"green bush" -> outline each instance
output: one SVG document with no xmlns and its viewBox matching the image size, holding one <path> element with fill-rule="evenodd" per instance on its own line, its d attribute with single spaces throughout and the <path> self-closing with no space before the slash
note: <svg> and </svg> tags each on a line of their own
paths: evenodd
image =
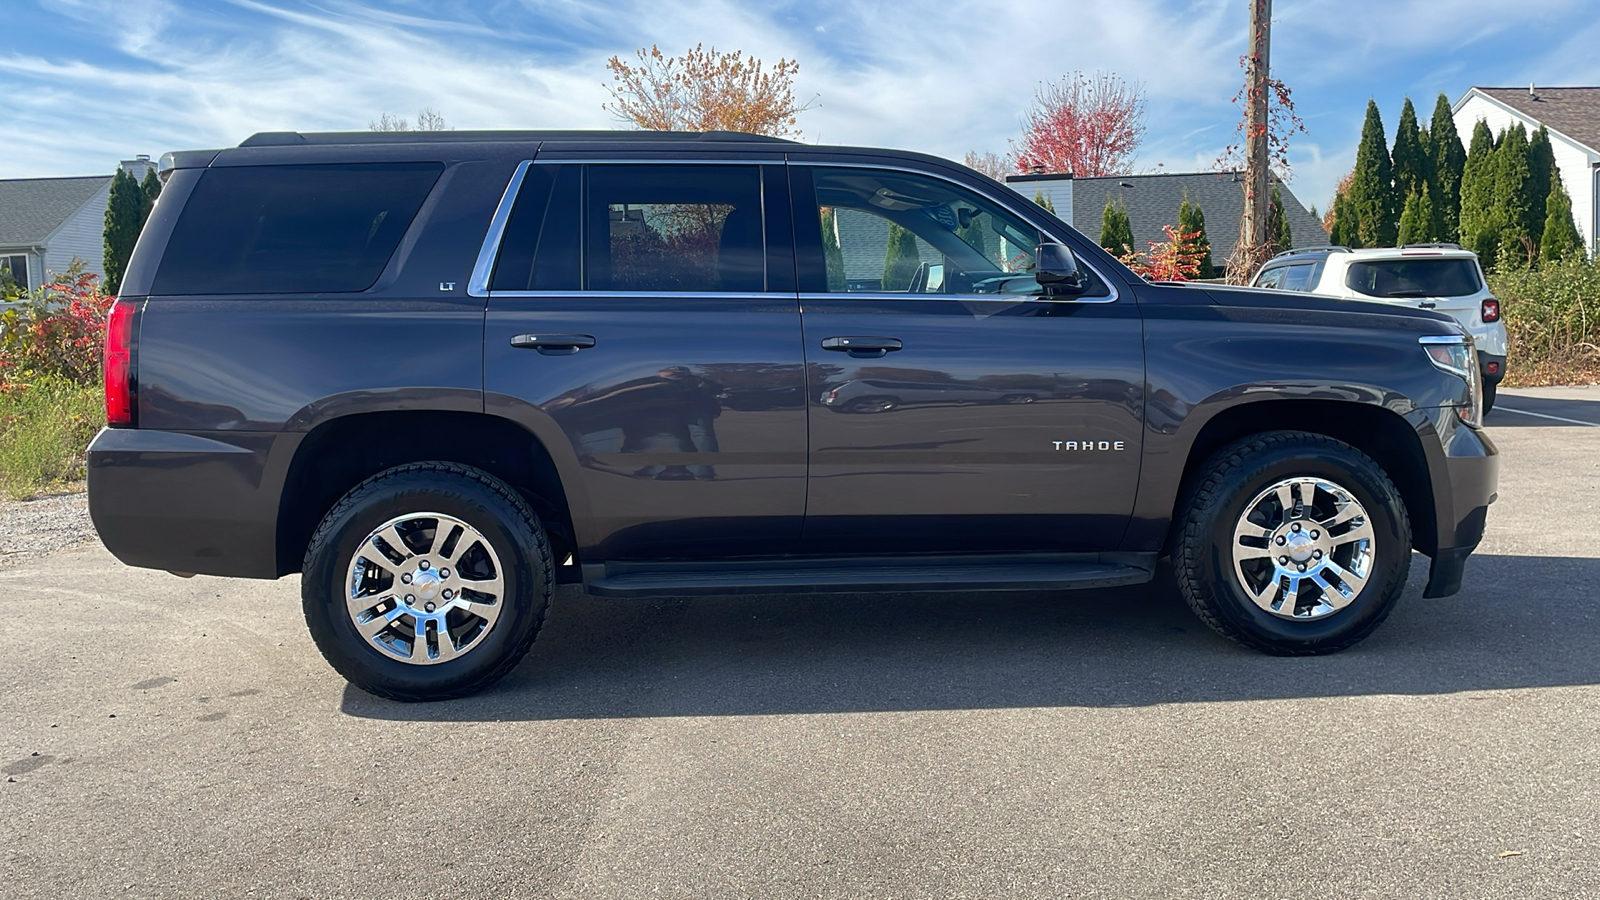
<svg viewBox="0 0 1600 900">
<path fill-rule="evenodd" d="M 27 385 L 11 384 L 0 390 L 0 493 L 11 499 L 24 499 L 56 487 L 65 487 L 84 478 L 85 448 L 104 421 L 103 397 L 100 387 L 80 385 L 57 379 L 43 379 Z"/>
<path fill-rule="evenodd" d="M 1600 263 L 1576 259 L 1547 264 L 1540 269 L 1499 272 L 1489 275 L 1490 289 L 1500 300 L 1509 338 L 1507 384 L 1532 385 L 1591 382 L 1600 380 Z"/>
</svg>

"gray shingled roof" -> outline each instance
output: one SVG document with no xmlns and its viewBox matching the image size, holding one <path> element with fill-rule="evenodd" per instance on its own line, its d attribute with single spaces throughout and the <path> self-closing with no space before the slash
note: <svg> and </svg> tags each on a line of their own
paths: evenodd
<svg viewBox="0 0 1600 900">
<path fill-rule="evenodd" d="M 1600 152 L 1600 87 L 1577 87 L 1555 88 L 1535 86 L 1531 97 L 1528 88 L 1496 88 L 1478 87 L 1477 90 L 1547 127 Z"/>
<path fill-rule="evenodd" d="M 111 182 L 111 175 L 82 177 L 0 180 L 0 246 L 28 246 L 40 244 L 73 213 Z"/>
<path fill-rule="evenodd" d="M 1185 196 L 1203 210 L 1214 266 L 1222 267 L 1237 244 L 1243 209 L 1243 186 L 1236 172 L 1208 172 L 1188 174 L 1132 175 L 1074 179 L 1072 226 L 1091 240 L 1099 241 L 1107 198 L 1121 197 L 1128 211 L 1137 250 L 1146 250 L 1150 241 L 1165 241 L 1162 225 L 1177 225 L 1178 210 Z M 1286 185 L 1278 182 L 1294 247 L 1325 245 L 1329 235 Z"/>
</svg>

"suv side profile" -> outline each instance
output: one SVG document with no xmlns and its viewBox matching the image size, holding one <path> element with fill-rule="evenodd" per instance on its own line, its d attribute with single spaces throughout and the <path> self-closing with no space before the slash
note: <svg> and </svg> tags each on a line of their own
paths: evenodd
<svg viewBox="0 0 1600 900">
<path fill-rule="evenodd" d="M 1432 310 L 1450 315 L 1473 336 L 1484 393 L 1484 412 L 1492 410 L 1498 385 L 1506 374 L 1507 334 L 1498 299 L 1490 292 L 1476 254 L 1449 242 L 1354 250 L 1340 246 L 1306 248 L 1282 252 L 1264 265 L 1251 284 L 1256 287 L 1302 292 Z"/>
<path fill-rule="evenodd" d="M 397 700 L 460 697 L 500 678 L 530 649 L 559 583 L 607 598 L 827 591 L 1052 591 L 1145 583 L 1167 557 L 1187 603 L 1218 633 L 1270 654 L 1337 652 L 1370 635 L 1400 598 L 1414 549 L 1432 558 L 1425 597 L 1456 593 L 1495 494 L 1499 456 L 1484 431 L 1470 337 L 1442 314 L 1270 292 L 1148 283 L 1028 199 L 955 163 L 919 154 L 710 133 L 452 132 L 432 134 L 260 134 L 231 149 L 169 153 L 161 162 L 165 188 L 138 243 L 110 319 L 106 356 L 108 424 L 88 450 L 90 513 L 105 544 L 124 563 L 176 572 L 272 579 L 300 572 L 305 619 L 322 654 L 355 686 Z"/>
</svg>

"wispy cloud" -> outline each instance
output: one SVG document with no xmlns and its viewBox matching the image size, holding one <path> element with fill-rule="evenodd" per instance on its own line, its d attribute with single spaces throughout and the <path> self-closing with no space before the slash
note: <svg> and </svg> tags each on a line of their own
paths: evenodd
<svg viewBox="0 0 1600 900">
<path fill-rule="evenodd" d="M 8 139 L 0 176 L 100 173 L 134 152 L 233 144 L 255 131 L 360 129 L 383 112 L 407 115 L 431 106 L 459 128 L 615 127 L 605 111 L 606 58 L 655 43 L 674 53 L 698 43 L 801 61 L 797 91 L 817 101 L 800 123 L 809 140 L 915 149 L 959 158 L 966 150 L 1005 150 L 1037 84 L 1075 69 L 1112 71 L 1146 86 L 1150 129 L 1138 163 L 1174 171 L 1207 166 L 1230 140 L 1239 112 L 1229 102 L 1240 82 L 1247 10 L 1243 0 L 1125 0 L 1116 4 L 993 2 L 871 4 L 845 0 L 753 4 L 716 0 L 622 0 L 607 4 L 562 0 L 416 0 L 381 4 L 351 0 L 143 0 L 38 0 L 9 15 L 13 38 L 0 54 L 0 87 L 8 97 Z M 1407 92 L 1426 110 L 1439 90 L 1454 98 L 1472 84 L 1599 80 L 1597 0 L 1522 0 L 1512 18 L 1501 0 L 1460 0 L 1423 4 L 1375 0 L 1280 0 L 1273 39 L 1275 73 L 1289 81 L 1312 133 L 1296 140 L 1296 191 L 1321 206 L 1352 158 L 1365 100 L 1376 97 L 1391 125 Z"/>
</svg>

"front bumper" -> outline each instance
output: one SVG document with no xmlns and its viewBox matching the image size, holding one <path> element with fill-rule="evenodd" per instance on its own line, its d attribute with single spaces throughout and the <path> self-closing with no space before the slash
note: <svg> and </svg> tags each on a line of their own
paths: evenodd
<svg viewBox="0 0 1600 900">
<path fill-rule="evenodd" d="M 1445 408 L 1432 411 L 1433 430 L 1438 454 L 1429 453 L 1436 523 L 1435 548 L 1424 598 L 1448 597 L 1459 591 L 1466 560 L 1479 544 L 1485 531 L 1488 508 L 1497 498 L 1499 459 L 1498 450 L 1485 432 L 1460 422 L 1453 409 Z"/>
</svg>

